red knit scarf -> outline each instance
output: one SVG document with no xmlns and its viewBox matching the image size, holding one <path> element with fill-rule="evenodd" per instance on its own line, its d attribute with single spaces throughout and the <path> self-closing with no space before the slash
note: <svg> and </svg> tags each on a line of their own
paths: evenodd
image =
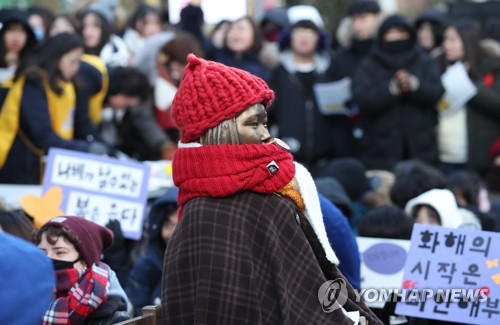
<svg viewBox="0 0 500 325">
<path fill-rule="evenodd" d="M 107 289 L 109 278 L 108 266 L 100 262 L 95 264 L 90 268 L 85 271 L 73 268 L 55 271 L 57 281 L 56 286 L 56 298 L 51 304 L 45 314 L 43 320 L 43 325 L 62 324 L 83 324 L 86 318 L 100 306 L 107 301 Z"/>
<path fill-rule="evenodd" d="M 182 207 L 190 200 L 197 197 L 224 197 L 242 191 L 251 191 L 268 194 L 275 192 L 291 182 L 295 175 L 295 167 L 291 154 L 276 144 L 247 144 L 245 145 L 208 145 L 200 147 L 179 149 L 175 154 L 173 160 L 173 178 L 175 185 L 179 187 L 178 201 L 181 207 L 179 214 L 180 220 L 182 212 Z M 278 166 L 279 170 L 273 174 L 269 170 L 268 165 L 273 162 Z"/>
</svg>

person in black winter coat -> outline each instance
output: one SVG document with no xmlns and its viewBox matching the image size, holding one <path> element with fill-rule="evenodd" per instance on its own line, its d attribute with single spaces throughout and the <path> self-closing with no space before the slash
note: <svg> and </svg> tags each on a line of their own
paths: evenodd
<svg viewBox="0 0 500 325">
<path fill-rule="evenodd" d="M 311 169 L 319 169 L 335 158 L 353 155 L 353 144 L 352 130 L 347 115 L 322 113 L 319 106 L 314 89 L 315 84 L 330 82 L 333 80 L 332 73 L 331 55 L 327 49 L 327 35 L 310 20 L 301 20 L 294 24 L 289 32 L 285 34 L 280 43 L 281 52 L 279 65 L 274 71 L 270 84 L 276 95 L 276 99 L 269 113 L 269 119 L 271 126 L 271 131 L 290 145 L 291 151 L 299 162 L 305 164 Z"/>
<path fill-rule="evenodd" d="M 437 68 L 431 58 L 417 46 L 416 34 L 411 24 L 403 16 L 395 15 L 384 20 L 379 30 L 377 42 L 370 56 L 361 62 L 353 78 L 352 88 L 354 101 L 358 104 L 363 118 L 362 122 L 363 136 L 361 143 L 361 157 L 368 169 L 378 169 L 391 170 L 398 161 L 409 159 L 418 159 L 431 164 L 438 164 L 438 155 L 436 137 L 437 112 L 436 105 L 444 91 Z"/>
<path fill-rule="evenodd" d="M 127 283 L 126 292 L 134 308 L 134 314 L 139 315 L 142 307 L 148 305 L 160 303 L 161 291 L 161 284 L 163 265 L 163 258 L 169 237 L 173 232 L 177 223 L 177 212 L 178 208 L 177 203 L 178 190 L 175 186 L 168 189 L 166 193 L 155 201 L 149 215 L 148 236 L 149 244 L 147 252 L 138 260 L 131 272 Z"/>
<path fill-rule="evenodd" d="M 349 47 L 340 49 L 334 56 L 333 62 L 336 79 L 341 79 L 345 77 L 352 77 L 359 63 L 369 54 L 374 43 L 377 29 L 381 19 L 380 7 L 376 1 L 356 1 L 350 6 L 348 13 L 352 20 L 351 34 L 352 33 L 351 43 Z"/>
</svg>

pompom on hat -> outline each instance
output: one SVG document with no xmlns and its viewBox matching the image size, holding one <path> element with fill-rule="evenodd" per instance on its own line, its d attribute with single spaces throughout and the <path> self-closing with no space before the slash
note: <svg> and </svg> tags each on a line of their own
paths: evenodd
<svg viewBox="0 0 500 325">
<path fill-rule="evenodd" d="M 39 231 L 43 231 L 47 227 L 65 228 L 71 232 L 79 241 L 79 242 L 76 248 L 80 254 L 81 259 L 84 260 L 88 267 L 99 261 L 103 251 L 112 245 L 114 237 L 112 231 L 82 217 L 74 216 L 63 216 L 54 218 L 43 225 Z"/>
<path fill-rule="evenodd" d="M 187 58 L 188 63 L 181 82 L 172 104 L 173 115 L 181 134 L 181 139 L 183 143 L 193 142 L 205 134 L 207 130 L 216 126 L 226 120 L 233 118 L 252 105 L 261 103 L 267 108 L 274 98 L 274 93 L 261 78 L 242 70 L 199 58 L 190 53 Z"/>
</svg>

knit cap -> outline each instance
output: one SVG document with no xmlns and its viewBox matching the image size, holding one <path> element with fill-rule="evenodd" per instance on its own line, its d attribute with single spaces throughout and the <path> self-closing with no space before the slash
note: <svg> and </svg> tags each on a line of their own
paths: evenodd
<svg viewBox="0 0 500 325">
<path fill-rule="evenodd" d="M 379 5 L 376 1 L 368 0 L 355 0 L 351 5 L 348 10 L 348 15 L 351 16 L 359 15 L 368 13 L 377 14 L 381 12 L 381 9 Z"/>
<path fill-rule="evenodd" d="M 41 231 L 48 227 L 55 227 L 64 228 L 71 232 L 79 241 L 76 248 L 79 252 L 81 257 L 89 267 L 90 266 L 99 261 L 103 251 L 112 245 L 113 241 L 113 234 L 110 230 L 82 217 L 74 216 L 64 216 L 52 219 L 42 226 Z"/>
<path fill-rule="evenodd" d="M 105 0 L 101 1 L 97 1 L 92 3 L 83 10 L 83 14 L 91 12 L 97 14 L 102 17 L 109 26 L 114 26 L 115 20 L 114 16 L 114 12 L 116 5 L 116 1 L 112 0 Z"/>
<path fill-rule="evenodd" d="M 267 108 L 274 98 L 274 93 L 262 79 L 242 70 L 199 58 L 190 53 L 187 58 L 188 63 L 181 82 L 172 104 L 173 115 L 181 134 L 181 141 L 185 143 L 192 142 L 204 135 L 208 129 L 215 127 L 223 121 L 230 119 L 254 104 L 262 104 Z"/>
</svg>

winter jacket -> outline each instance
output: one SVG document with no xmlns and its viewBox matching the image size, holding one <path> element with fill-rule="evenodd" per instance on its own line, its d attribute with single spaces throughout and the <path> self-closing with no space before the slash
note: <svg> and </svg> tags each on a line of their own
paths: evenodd
<svg viewBox="0 0 500 325">
<path fill-rule="evenodd" d="M 146 253 L 136 263 L 129 276 L 126 292 L 134 308 L 134 314 L 139 315 L 142 307 L 148 305 L 159 304 L 161 296 L 161 285 L 163 265 L 163 257 L 166 246 L 161 236 L 161 230 L 163 222 L 169 214 L 177 209 L 177 200 L 178 190 L 175 186 L 168 189 L 166 193 L 155 201 L 152 207 L 149 215 L 148 234 L 148 247 Z"/>
<path fill-rule="evenodd" d="M 19 130 L 16 135 L 7 157 L 4 165 L 0 170 L 0 183 L 25 184 L 39 184 L 41 180 L 40 157 L 45 154 L 50 147 L 55 147 L 79 151 L 88 152 L 90 145 L 88 141 L 84 140 L 74 140 L 62 137 L 55 132 L 51 120 L 49 106 L 51 104 L 43 85 L 37 82 L 27 80 L 23 86 L 18 105 L 19 105 Z M 75 114 L 71 126 L 85 123 L 90 125 L 90 121 L 88 115 L 82 114 L 80 110 L 75 110 Z M 10 90 L 8 97 L 13 90 Z M 81 130 L 82 135 L 85 132 Z"/>
<path fill-rule="evenodd" d="M 480 67 L 480 77 L 473 80 L 479 93 L 467 103 L 467 123 L 468 145 L 468 161 L 467 166 L 471 169 L 483 174 L 490 165 L 490 159 L 488 155 L 489 149 L 493 142 L 500 137 L 500 65 L 497 59 L 486 59 Z"/>
<path fill-rule="evenodd" d="M 259 58 L 258 53 L 254 53 L 248 52 L 244 54 L 241 58 L 237 58 L 230 50 L 226 49 L 222 49 L 217 51 L 215 55 L 214 61 L 216 61 L 231 67 L 233 67 L 244 70 L 261 78 L 266 81 L 269 81 L 271 74 L 269 70 L 260 62 Z"/>
<path fill-rule="evenodd" d="M 387 19 L 382 25 L 379 31 L 378 40 L 371 54 L 364 60 L 360 64 L 354 75 L 352 85 L 353 99 L 357 104 L 363 117 L 361 124 L 363 135 L 360 146 L 361 157 L 368 169 L 376 169 L 391 170 L 398 161 L 409 159 L 418 159 L 434 165 L 438 163 L 438 155 L 436 139 L 437 111 L 436 105 L 444 92 L 437 67 L 429 56 L 417 47 L 413 29 L 407 21 L 396 15 Z M 393 53 L 383 50 L 381 44 L 386 31 L 395 26 L 407 28 L 412 31 L 413 46 L 403 52 Z M 418 90 L 400 95 L 396 95 L 390 92 L 389 85 L 395 73 L 398 69 L 404 69 L 417 78 L 419 83 Z"/>
<path fill-rule="evenodd" d="M 331 55 L 326 51 L 318 52 L 315 56 L 315 71 L 308 73 L 298 72 L 293 59 L 293 54 L 289 51 L 284 51 L 280 57 L 280 65 L 274 70 L 270 85 L 275 92 L 276 98 L 268 114 L 272 132 L 277 129 L 276 135 L 289 144 L 296 160 L 311 167 L 315 165 L 319 160 L 328 160 L 340 157 L 353 155 L 353 144 L 352 129 L 348 117 L 344 115 L 324 115 L 320 111 L 313 88 L 314 84 L 333 81 L 331 61 Z"/>
<path fill-rule="evenodd" d="M 454 194 L 449 189 L 433 189 L 414 198 L 407 203 L 405 207 L 405 212 L 411 216 L 415 214 L 418 207 L 422 205 L 426 205 L 431 207 L 436 211 L 439 216 L 441 226 L 449 228 L 458 228 L 476 230 L 482 230 L 482 222 L 488 222 L 489 215 L 483 214 L 473 208 L 460 208 L 457 204 Z"/>
<path fill-rule="evenodd" d="M 352 77 L 358 66 L 364 58 L 366 58 L 370 53 L 375 40 L 372 39 L 362 41 L 352 40 L 352 45 L 348 48 L 344 48 L 338 51 L 333 57 L 332 66 L 333 64 L 333 74 L 336 81 L 345 77 Z"/>
<path fill-rule="evenodd" d="M 335 205 L 321 194 L 319 194 L 321 209 L 328 239 L 340 262 L 338 266 L 339 269 L 349 282 L 355 289 L 360 289 L 360 255 L 351 253 L 359 251 L 358 250 L 357 242 L 347 219 Z"/>
</svg>

